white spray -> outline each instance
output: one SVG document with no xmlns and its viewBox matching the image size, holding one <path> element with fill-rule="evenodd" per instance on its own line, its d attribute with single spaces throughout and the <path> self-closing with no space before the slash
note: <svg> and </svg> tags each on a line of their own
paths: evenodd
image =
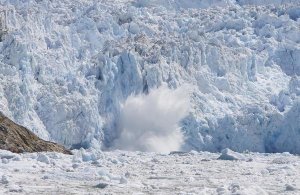
<svg viewBox="0 0 300 195">
<path fill-rule="evenodd" d="M 184 140 L 184 137 L 179 126 L 179 122 L 188 114 L 189 106 L 189 92 L 188 87 L 181 87 L 174 90 L 170 89 L 166 86 L 163 86 L 159 88 L 152 90 L 148 95 L 142 94 L 135 96 L 130 96 L 122 106 L 121 115 L 121 130 L 119 139 L 116 140 L 115 147 L 123 150 L 142 151 L 160 152 L 164 153 L 176 150 L 179 150 Z"/>
</svg>

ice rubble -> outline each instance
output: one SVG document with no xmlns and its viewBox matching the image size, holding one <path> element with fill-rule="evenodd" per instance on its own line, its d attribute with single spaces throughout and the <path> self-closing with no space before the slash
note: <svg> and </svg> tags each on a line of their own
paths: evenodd
<svg viewBox="0 0 300 195">
<path fill-rule="evenodd" d="M 133 152 L 116 150 L 111 152 L 80 148 L 80 150 L 73 150 L 74 156 L 50 152 L 17 154 L 23 159 L 19 162 L 13 158 L 4 163 L 0 161 L 0 194 L 14 194 L 18 192 L 25 194 L 127 194 L 143 193 L 148 194 L 172 194 L 176 193 L 185 194 L 279 194 L 286 193 L 299 194 L 300 156 L 287 153 L 268 154 L 254 153 L 237 153 L 227 149 L 223 151 L 222 158 L 217 159 L 220 153 L 198 152 L 179 152 L 168 155 L 148 152 Z M 0 156 L 7 156 L 7 151 L 0 150 Z M 40 155 L 45 157 L 47 161 L 40 160 Z"/>
<path fill-rule="evenodd" d="M 1 0 L 1 11 L 7 33 L 1 37 L 0 48 L 0 110 L 19 123 L 31 129 L 41 137 L 74 147 L 91 147 L 95 148 L 110 147 L 120 135 L 120 122 L 121 104 L 131 95 L 146 94 L 165 83 L 173 90 L 186 83 L 195 86 L 191 98 L 192 107 L 188 116 L 182 120 L 181 126 L 186 140 L 182 149 L 187 150 L 191 149 L 215 151 L 228 147 L 236 151 L 249 150 L 263 152 L 278 152 L 287 151 L 300 154 L 300 131 L 298 123 L 300 116 L 299 106 L 300 102 L 300 5 L 298 0 L 275 1 L 233 0 L 196 1 L 192 0 L 152 0 L 84 1 L 80 0 L 42 1 L 25 0 L 21 1 Z"/>
</svg>

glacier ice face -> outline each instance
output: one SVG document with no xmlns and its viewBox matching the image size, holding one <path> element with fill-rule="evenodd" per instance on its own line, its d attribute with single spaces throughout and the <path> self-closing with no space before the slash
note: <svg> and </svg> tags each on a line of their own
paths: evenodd
<svg viewBox="0 0 300 195">
<path fill-rule="evenodd" d="M 68 0 L 58 1 L 8 0 L 1 2 L 1 17 L 7 32 L 1 37 L 0 48 L 0 110 L 17 122 L 27 127 L 44 139 L 52 140 L 69 146 L 102 148 L 111 147 L 116 139 L 120 136 L 121 106 L 131 96 L 146 94 L 165 83 L 170 89 L 175 89 L 187 83 L 194 86 L 191 96 L 191 108 L 188 116 L 180 122 L 185 139 L 183 149 L 218 151 L 228 147 L 236 151 L 249 150 L 263 152 L 289 151 L 295 153 L 300 153 L 299 139 L 300 137 L 299 122 L 300 82 L 300 36 L 299 2 L 295 0 L 277 1 L 234 0 L 198 1 L 165 0 L 137 1 L 120 0 L 116 1 L 94 1 Z"/>
</svg>

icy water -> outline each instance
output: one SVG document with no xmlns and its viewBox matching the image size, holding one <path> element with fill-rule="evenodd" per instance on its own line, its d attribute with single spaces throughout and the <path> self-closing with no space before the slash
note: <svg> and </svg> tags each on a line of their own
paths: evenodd
<svg viewBox="0 0 300 195">
<path fill-rule="evenodd" d="M 119 151 L 111 152 L 91 152 L 82 150 L 80 151 L 72 151 L 76 154 L 72 156 L 55 153 L 26 154 L 20 155 L 12 154 L 5 151 L 0 151 L 0 156 L 2 160 L 0 163 L 0 194 L 122 194 L 221 194 L 245 194 L 250 195 L 255 194 L 259 195 L 266 194 L 300 194 L 300 157 L 292 155 L 288 153 L 278 154 L 260 154 L 256 153 L 242 154 L 237 154 L 244 157 L 240 160 L 218 160 L 220 154 L 216 153 L 198 152 L 163 154 Z"/>
</svg>

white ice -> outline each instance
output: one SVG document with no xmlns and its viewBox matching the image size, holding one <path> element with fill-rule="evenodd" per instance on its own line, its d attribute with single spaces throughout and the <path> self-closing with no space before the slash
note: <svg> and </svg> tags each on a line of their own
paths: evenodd
<svg viewBox="0 0 300 195">
<path fill-rule="evenodd" d="M 170 0 L 132 1 L 126 0 L 106 1 L 78 0 L 44 1 L 25 0 L 21 1 L 9 0 L 0 0 L 1 18 L 0 67 L 0 110 L 20 124 L 27 127 L 44 139 L 55 141 L 69 147 L 80 148 L 111 149 L 122 134 L 122 105 L 134 96 L 140 97 L 165 84 L 172 90 L 186 84 L 193 86 L 193 90 L 190 96 L 191 104 L 189 112 L 176 126 L 180 127 L 185 141 L 181 146 L 182 150 L 205 150 L 216 152 L 228 147 L 236 151 L 283 152 L 300 153 L 300 134 L 298 122 L 300 118 L 299 106 L 300 102 L 300 5 L 298 0 L 256 0 L 200 0 Z M 177 132 L 175 127 L 170 132 Z M 163 121 L 158 117 L 157 122 Z"/>
<path fill-rule="evenodd" d="M 218 153 L 199 152 L 194 151 L 187 153 L 174 152 L 169 154 L 118 151 L 110 152 L 102 152 L 82 149 L 74 152 L 74 156 L 52 153 L 27 154 L 17 155 L 13 154 L 7 155 L 7 152 L 0 150 L 0 194 L 90 194 L 163 194 L 187 194 L 191 195 L 206 194 L 239 194 L 252 195 L 275 194 L 284 194 L 295 195 L 300 193 L 300 157 L 292 155 L 288 153 L 276 154 L 270 154 L 248 153 L 241 154 L 235 153 L 235 155 L 243 156 L 244 160 L 223 160 L 217 159 L 222 155 Z M 46 156 L 50 163 L 41 161 L 39 159 L 41 155 Z M 8 160 L 8 163 L 3 163 L 4 158 Z M 75 163 L 74 159 L 75 155 L 77 159 Z"/>
</svg>

